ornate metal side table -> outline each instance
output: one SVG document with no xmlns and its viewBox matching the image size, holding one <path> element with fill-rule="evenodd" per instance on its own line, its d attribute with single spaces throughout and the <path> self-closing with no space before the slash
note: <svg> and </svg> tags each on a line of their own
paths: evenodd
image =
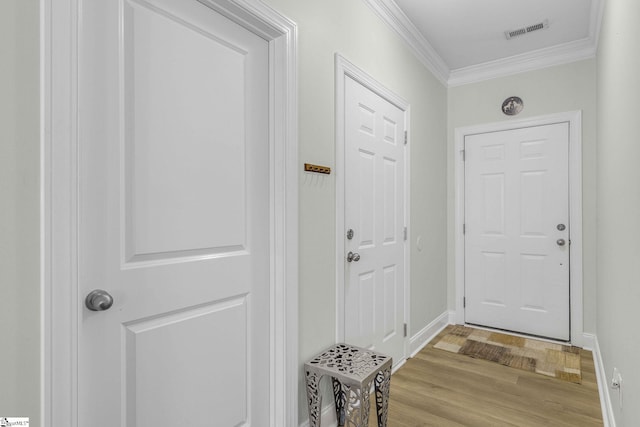
<svg viewBox="0 0 640 427">
<path fill-rule="evenodd" d="M 378 423 L 378 427 L 386 427 L 387 423 L 388 402 L 392 362 L 391 357 L 365 349 L 345 344 L 337 344 L 326 350 L 305 364 L 305 369 L 308 403 L 310 418 L 310 427 L 320 427 L 321 403 L 322 398 L 319 388 L 320 381 L 324 375 L 332 377 L 333 392 L 335 399 L 338 426 L 359 427 L 368 427 L 370 405 L 369 398 L 372 382 L 375 386 L 375 394 Z"/>
</svg>

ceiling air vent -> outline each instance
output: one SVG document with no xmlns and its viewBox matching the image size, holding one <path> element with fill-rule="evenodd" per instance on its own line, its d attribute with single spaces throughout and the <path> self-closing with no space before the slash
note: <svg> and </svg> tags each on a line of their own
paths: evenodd
<svg viewBox="0 0 640 427">
<path fill-rule="evenodd" d="M 528 26 L 516 29 L 509 31 L 505 31 L 505 35 L 507 39 L 509 39 L 527 34 L 528 33 L 546 28 L 548 28 L 549 24 L 547 19 L 542 22 L 538 23 Z"/>
</svg>

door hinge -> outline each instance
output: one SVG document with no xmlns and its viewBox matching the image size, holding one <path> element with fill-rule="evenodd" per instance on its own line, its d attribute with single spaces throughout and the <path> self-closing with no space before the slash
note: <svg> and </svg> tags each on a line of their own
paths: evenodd
<svg viewBox="0 0 640 427">
<path fill-rule="evenodd" d="M 408 231 L 406 225 L 404 228 L 404 240 L 406 241 L 408 237 Z"/>
<path fill-rule="evenodd" d="M 407 337 L 407 323 L 404 323 L 404 337 Z"/>
<path fill-rule="evenodd" d="M 405 129 L 404 134 L 404 144 L 407 145 L 408 141 L 408 133 Z"/>
<path fill-rule="evenodd" d="M 466 161 L 466 150 L 462 149 L 464 150 L 461 150 L 462 160 L 463 162 Z"/>
<path fill-rule="evenodd" d="M 466 234 L 466 223 L 463 223 L 463 227 L 462 228 L 463 234 Z"/>
<path fill-rule="evenodd" d="M 466 297 L 463 297 L 463 308 L 466 308 Z"/>
</svg>

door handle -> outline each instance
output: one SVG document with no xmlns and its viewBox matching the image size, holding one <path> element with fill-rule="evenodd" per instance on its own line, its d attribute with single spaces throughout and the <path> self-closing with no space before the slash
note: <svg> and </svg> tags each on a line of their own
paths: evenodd
<svg viewBox="0 0 640 427">
<path fill-rule="evenodd" d="M 85 304 L 88 309 L 92 311 L 104 311 L 109 309 L 113 304 L 113 297 L 109 293 L 101 289 L 97 289 L 90 292 L 87 296 L 85 300 Z"/>
<path fill-rule="evenodd" d="M 566 243 L 565 239 L 558 239 L 556 242 L 558 246 L 564 246 Z"/>
<path fill-rule="evenodd" d="M 347 261 L 350 262 L 356 262 L 360 260 L 360 255 L 357 253 L 352 252 L 350 251 L 347 255 Z"/>
</svg>

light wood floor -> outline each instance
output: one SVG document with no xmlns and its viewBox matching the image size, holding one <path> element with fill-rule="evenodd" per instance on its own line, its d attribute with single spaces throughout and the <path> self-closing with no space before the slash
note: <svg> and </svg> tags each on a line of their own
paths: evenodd
<svg viewBox="0 0 640 427">
<path fill-rule="evenodd" d="M 593 360 L 591 352 L 582 350 L 581 357 L 583 376 L 582 384 L 575 384 L 469 357 L 451 353 L 433 348 L 440 338 L 435 338 L 421 352 L 407 362 L 392 376 L 388 424 L 389 427 L 445 426 L 599 426 L 603 425 Z M 375 402 L 373 395 L 369 427 L 376 427 Z"/>
</svg>

